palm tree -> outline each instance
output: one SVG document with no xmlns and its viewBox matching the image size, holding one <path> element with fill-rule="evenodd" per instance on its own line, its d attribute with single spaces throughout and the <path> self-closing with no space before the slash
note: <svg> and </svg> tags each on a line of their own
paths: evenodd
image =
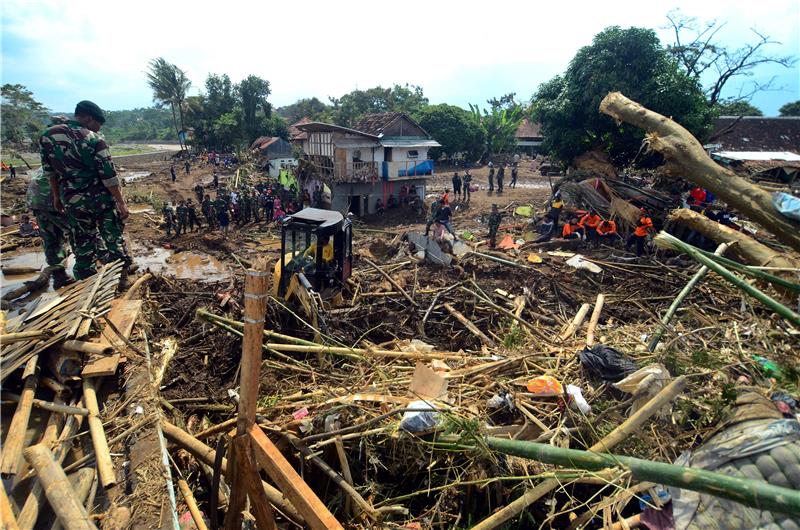
<svg viewBox="0 0 800 530">
<path fill-rule="evenodd" d="M 163 58 L 150 60 L 149 69 L 146 73 L 148 84 L 153 91 L 153 101 L 160 105 L 170 104 L 173 117 L 173 122 L 183 150 L 184 144 L 180 139 L 180 131 L 184 129 L 184 106 L 187 92 L 191 84 L 185 72 L 175 65 L 168 62 Z M 176 111 L 177 106 L 180 117 L 180 129 L 178 122 Z"/>
</svg>

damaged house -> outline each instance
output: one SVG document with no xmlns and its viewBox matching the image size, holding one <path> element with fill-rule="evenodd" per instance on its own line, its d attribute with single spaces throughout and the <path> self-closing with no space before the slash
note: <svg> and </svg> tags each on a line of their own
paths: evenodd
<svg viewBox="0 0 800 530">
<path fill-rule="evenodd" d="M 414 188 L 419 196 L 424 197 L 427 179 L 433 175 L 434 168 L 433 161 L 428 158 L 428 148 L 441 146 L 435 139 L 406 114 L 397 112 L 367 114 L 352 128 L 327 123 L 313 122 L 295 124 L 296 129 L 308 136 L 297 142 L 302 146 L 307 167 L 311 168 L 311 177 L 305 180 L 303 186 L 311 192 L 321 181 L 331 187 L 331 208 L 337 210 L 362 215 L 375 213 L 379 199 L 386 205 L 392 197 L 396 198 Z"/>
</svg>

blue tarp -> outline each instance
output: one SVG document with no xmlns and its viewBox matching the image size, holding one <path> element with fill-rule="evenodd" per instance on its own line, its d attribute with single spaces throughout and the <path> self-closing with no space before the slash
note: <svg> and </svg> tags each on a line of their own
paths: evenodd
<svg viewBox="0 0 800 530">
<path fill-rule="evenodd" d="M 433 173 L 433 160 L 423 160 L 407 167 L 398 170 L 398 177 L 403 177 L 429 175 Z M 382 165 L 382 177 L 385 181 L 389 179 L 389 162 L 384 161 Z"/>
</svg>

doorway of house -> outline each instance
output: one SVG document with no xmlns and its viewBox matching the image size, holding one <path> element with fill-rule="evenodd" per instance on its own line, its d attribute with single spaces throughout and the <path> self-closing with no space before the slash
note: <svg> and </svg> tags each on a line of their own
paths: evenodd
<svg viewBox="0 0 800 530">
<path fill-rule="evenodd" d="M 349 198 L 349 205 L 348 212 L 360 217 L 362 214 L 362 197 L 358 195 L 350 195 Z"/>
</svg>

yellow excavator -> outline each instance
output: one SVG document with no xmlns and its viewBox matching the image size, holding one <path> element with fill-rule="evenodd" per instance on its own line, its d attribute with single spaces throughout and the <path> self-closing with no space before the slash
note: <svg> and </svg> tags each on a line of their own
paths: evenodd
<svg viewBox="0 0 800 530">
<path fill-rule="evenodd" d="M 314 208 L 306 208 L 284 219 L 281 226 L 281 258 L 275 263 L 272 290 L 273 296 L 289 302 L 297 300 L 315 328 L 325 331 L 324 303 L 335 303 L 341 296 L 342 286 L 352 273 L 352 223 L 339 212 Z"/>
</svg>

